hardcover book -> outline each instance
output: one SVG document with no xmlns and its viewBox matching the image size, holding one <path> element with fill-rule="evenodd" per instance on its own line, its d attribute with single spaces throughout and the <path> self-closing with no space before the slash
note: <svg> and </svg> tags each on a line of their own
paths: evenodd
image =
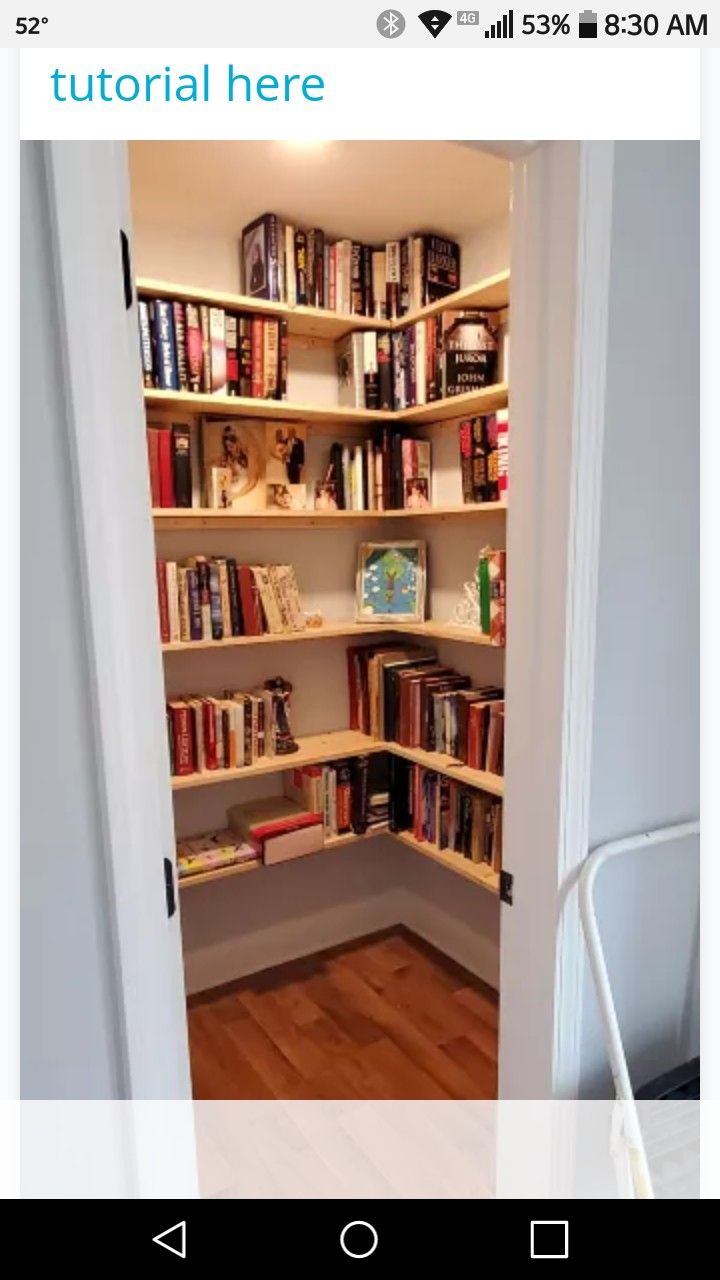
<svg viewBox="0 0 720 1280">
<path fill-rule="evenodd" d="M 456 242 L 433 235 L 426 235 L 422 239 L 424 261 L 423 266 L 425 279 L 423 304 L 428 304 L 439 300 L 460 288 L 460 247 Z"/>
<path fill-rule="evenodd" d="M 143 386 L 151 389 L 154 385 L 153 352 L 149 308 L 147 301 L 140 299 L 138 303 L 138 313 L 140 344 L 141 362 L 143 377 Z"/>
<path fill-rule="evenodd" d="M 173 314 L 173 305 L 169 300 L 157 299 L 154 303 L 154 319 L 157 385 L 162 390 L 178 390 L 178 381 Z"/>
</svg>

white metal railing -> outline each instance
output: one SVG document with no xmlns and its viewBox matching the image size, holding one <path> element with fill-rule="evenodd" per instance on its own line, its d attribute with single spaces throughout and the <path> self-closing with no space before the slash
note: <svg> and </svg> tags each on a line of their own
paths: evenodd
<svg viewBox="0 0 720 1280">
<path fill-rule="evenodd" d="M 622 1041 L 594 904 L 594 887 L 598 874 L 607 861 L 627 853 L 698 835 L 700 828 L 699 819 L 639 833 L 604 843 L 591 851 L 582 866 L 578 881 L 579 911 L 602 1021 L 618 1106 L 614 1118 L 613 1151 L 619 1176 L 630 1198 L 654 1198 L 652 1184 L 635 1100 Z"/>
</svg>

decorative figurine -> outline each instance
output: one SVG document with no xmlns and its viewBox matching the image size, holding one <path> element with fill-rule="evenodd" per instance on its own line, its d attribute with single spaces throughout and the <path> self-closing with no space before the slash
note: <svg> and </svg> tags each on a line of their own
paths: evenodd
<svg viewBox="0 0 720 1280">
<path fill-rule="evenodd" d="M 292 683 L 279 676 L 266 681 L 263 687 L 272 694 L 273 712 L 275 735 L 275 751 L 278 755 L 295 753 L 300 749 L 291 732 L 289 712 L 290 695 L 293 689 Z"/>
</svg>

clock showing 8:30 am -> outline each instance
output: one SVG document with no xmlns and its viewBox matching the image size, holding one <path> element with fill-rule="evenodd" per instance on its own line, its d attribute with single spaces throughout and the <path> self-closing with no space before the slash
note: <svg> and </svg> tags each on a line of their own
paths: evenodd
<svg viewBox="0 0 720 1280">
<path fill-rule="evenodd" d="M 629 36 L 653 36 L 658 34 L 688 36 L 707 36 L 707 14 L 696 15 L 676 13 L 671 16 L 665 31 L 661 33 L 660 20 L 656 14 L 643 14 L 632 13 L 626 14 L 606 14 L 603 33 L 608 36 L 624 35 Z"/>
</svg>

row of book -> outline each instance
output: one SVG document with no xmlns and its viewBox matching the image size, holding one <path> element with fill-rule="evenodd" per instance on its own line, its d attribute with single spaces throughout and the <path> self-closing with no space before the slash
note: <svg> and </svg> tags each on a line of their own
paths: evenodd
<svg viewBox="0 0 720 1280">
<path fill-rule="evenodd" d="M 459 428 L 459 443 L 462 498 L 464 504 L 500 501 L 508 501 L 509 414 L 506 408 L 497 412 L 461 421 Z"/>
<path fill-rule="evenodd" d="M 287 320 L 231 311 L 218 307 L 178 300 L 141 298 L 138 303 L 138 314 L 143 384 L 145 388 L 275 400 L 283 400 L 287 397 L 288 343 Z"/>
<path fill-rule="evenodd" d="M 502 866 L 502 801 L 459 783 L 433 770 L 396 757 L 390 757 L 390 830 L 395 831 L 408 831 L 418 840 L 429 844 L 439 851 L 452 852 L 476 864 L 481 864 L 498 874 Z"/>
<path fill-rule="evenodd" d="M 177 841 L 178 874 L 183 878 L 246 862 L 260 862 L 269 865 L 321 850 L 327 841 L 348 834 L 359 835 L 387 829 L 390 810 L 387 759 L 383 754 L 371 757 L 363 756 L 294 769 L 283 774 L 283 794 L 234 805 L 228 811 L 226 828 Z"/>
<path fill-rule="evenodd" d="M 264 757 L 275 757 L 288 735 L 286 696 L 274 688 L 262 687 L 249 692 L 229 690 L 218 696 L 180 696 L 170 699 L 166 705 L 166 718 L 171 774 L 177 777 L 212 771 L 247 767 Z"/>
<path fill-rule="evenodd" d="M 370 646 L 350 646 L 347 652 L 350 726 L 383 741 L 394 741 L 402 746 L 440 752 L 466 764 L 472 768 L 502 775 L 504 751 L 504 690 L 495 686 L 473 686 L 472 679 L 439 662 L 435 653 L 417 646 L 389 644 Z"/>
<path fill-rule="evenodd" d="M 475 311 L 447 311 L 391 333 L 372 331 L 348 334 L 335 344 L 340 406 L 392 411 L 414 407 L 493 385 L 498 380 L 498 321 L 495 313 Z"/>
<path fill-rule="evenodd" d="M 305 305 L 377 319 L 395 319 L 429 303 L 437 301 L 460 288 L 460 247 L 456 242 L 436 235 L 417 235 L 375 246 L 345 238 L 332 243 L 321 228 L 303 229 L 281 219 L 275 213 L 266 213 L 252 221 L 242 231 L 243 290 L 249 296 L 293 305 Z"/>
<path fill-rule="evenodd" d="M 316 504 L 351 510 L 390 510 L 400 508 L 428 508 L 431 502 L 431 442 L 384 429 L 373 438 L 351 446 L 335 442 L 331 445 L 327 467 L 316 498 Z M 325 501 L 320 502 L 321 492 Z"/>
<path fill-rule="evenodd" d="M 208 557 L 197 555 L 178 562 L 159 558 L 155 562 L 161 642 L 166 643 L 209 641 L 221 641 L 235 636 L 290 633 L 304 630 L 306 626 L 295 571 L 293 565 L 239 565 L 234 558 Z"/>
</svg>

